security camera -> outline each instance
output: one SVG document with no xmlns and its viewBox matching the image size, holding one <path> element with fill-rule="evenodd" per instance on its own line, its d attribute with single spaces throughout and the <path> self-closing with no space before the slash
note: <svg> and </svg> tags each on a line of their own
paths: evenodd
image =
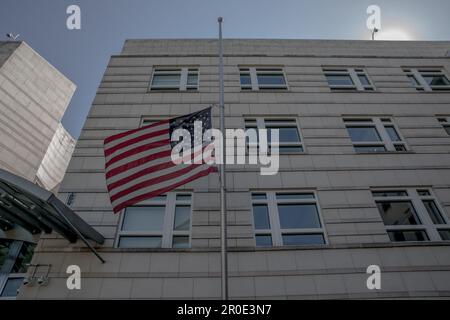
<svg viewBox="0 0 450 320">
<path fill-rule="evenodd" d="M 37 279 L 37 283 L 42 286 L 44 286 L 48 284 L 48 278 L 42 276 Z"/>
<path fill-rule="evenodd" d="M 5 35 L 9 38 L 14 40 L 15 41 L 19 36 L 19 34 L 15 35 L 12 33 L 8 33 Z"/>
<path fill-rule="evenodd" d="M 33 285 L 33 282 L 31 278 L 29 277 L 25 277 L 23 280 L 23 284 L 26 286 L 30 286 Z"/>
</svg>

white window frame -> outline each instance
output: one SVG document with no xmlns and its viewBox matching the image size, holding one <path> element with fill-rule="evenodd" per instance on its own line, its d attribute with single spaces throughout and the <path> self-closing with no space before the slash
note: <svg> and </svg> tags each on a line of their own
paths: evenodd
<svg viewBox="0 0 450 320">
<path fill-rule="evenodd" d="M 141 119 L 140 123 L 140 127 L 147 126 L 155 123 L 161 121 L 168 119 L 170 116 L 163 117 L 161 116 L 154 117 L 152 116 L 148 117 L 144 116 Z"/>
<path fill-rule="evenodd" d="M 448 136 L 449 135 L 450 137 L 450 132 L 448 132 L 446 128 L 449 128 L 450 130 L 450 117 L 442 116 L 438 116 L 437 118 L 439 123 L 441 124 Z"/>
<path fill-rule="evenodd" d="M 366 70 L 362 67 L 323 67 L 323 71 L 326 81 L 329 86 L 331 90 L 339 90 L 343 89 L 361 91 L 375 91 L 375 87 L 373 82 L 369 76 Z M 332 85 L 328 83 L 327 75 L 346 75 L 350 77 L 354 85 Z M 363 85 L 359 78 L 360 74 L 366 77 L 370 85 Z"/>
<path fill-rule="evenodd" d="M 244 86 L 240 83 L 241 90 L 246 91 L 250 90 L 254 91 L 277 90 L 288 90 L 289 88 L 287 78 L 285 71 L 283 67 L 255 67 L 239 66 L 239 82 L 241 74 L 248 73 L 250 76 L 251 81 L 251 85 L 244 85 Z M 271 74 L 273 73 L 278 73 L 282 74 L 284 79 L 285 83 L 284 85 L 260 85 L 258 82 L 258 74 Z"/>
<path fill-rule="evenodd" d="M 199 90 L 199 83 L 200 75 L 198 67 L 183 67 L 179 68 L 163 67 L 158 67 L 153 69 L 151 80 L 150 79 L 149 91 L 174 90 L 184 91 L 188 91 L 192 90 L 195 91 Z M 173 74 L 180 75 L 180 81 L 177 86 L 169 85 L 153 85 L 153 80 L 155 76 L 161 74 Z M 197 73 L 197 83 L 194 85 L 188 85 L 187 81 L 188 79 L 188 74 L 192 73 Z"/>
<path fill-rule="evenodd" d="M 442 67 L 432 68 L 426 68 L 428 67 L 420 68 L 410 68 L 408 67 L 403 69 L 407 76 L 415 77 L 413 78 L 419 83 L 413 86 L 419 91 L 427 91 L 427 92 L 443 90 L 450 90 L 450 85 L 438 86 L 430 86 L 422 76 L 427 73 L 431 75 L 438 75 L 443 76 L 450 80 L 449 76 L 447 74 Z"/>
<path fill-rule="evenodd" d="M 165 208 L 163 227 L 161 231 L 148 231 L 144 230 L 138 231 L 126 231 L 122 230 L 126 208 L 121 212 L 115 241 L 115 247 L 123 249 L 132 249 L 130 248 L 120 247 L 120 237 L 125 236 L 140 236 L 144 237 L 149 236 L 161 236 L 162 238 L 161 248 L 172 248 L 173 236 L 189 236 L 189 244 L 188 248 L 190 248 L 192 239 L 191 232 L 192 228 L 193 206 L 193 193 L 189 191 L 180 191 L 178 192 L 171 192 L 166 194 L 166 199 L 164 200 L 156 198 L 144 201 L 132 207 L 164 206 Z M 177 205 L 182 206 L 190 205 L 190 225 L 189 230 L 174 230 L 175 209 Z M 192 196 L 190 200 L 176 200 L 176 195 L 188 195 Z M 156 248 L 150 247 L 145 249 L 158 249 Z"/>
<path fill-rule="evenodd" d="M 371 142 L 369 141 L 355 142 L 351 140 L 350 133 L 347 131 L 350 139 L 354 147 L 362 146 L 380 146 L 385 147 L 386 151 L 368 152 L 354 150 L 359 153 L 372 153 L 395 152 L 405 152 L 410 150 L 407 144 L 398 127 L 391 117 L 342 117 L 346 128 L 355 127 L 370 127 L 375 128 L 381 140 L 382 141 L 375 141 Z M 401 140 L 399 141 L 392 141 L 385 127 L 393 127 Z M 404 148 L 404 150 L 397 150 L 395 146 L 400 146 Z M 361 120 L 360 122 L 357 120 Z"/>
<path fill-rule="evenodd" d="M 270 235 L 272 239 L 272 247 L 286 246 L 289 247 L 289 245 L 283 245 L 283 241 L 282 236 L 285 234 L 322 234 L 325 243 L 319 245 L 324 245 L 328 244 L 327 236 L 317 194 L 315 191 L 307 190 L 272 191 L 256 190 L 252 190 L 251 193 L 252 220 L 252 224 L 254 232 L 255 242 L 257 235 Z M 287 229 L 281 229 L 278 208 L 278 204 L 312 204 L 316 205 L 319 220 L 321 227 L 317 228 Z M 255 226 L 253 211 L 253 205 L 257 205 L 259 204 L 263 204 L 267 205 L 269 217 L 270 229 L 256 229 Z M 315 198 L 307 199 L 277 199 L 275 194 L 312 194 Z M 253 194 L 264 194 L 266 195 L 266 199 L 253 199 Z M 297 245 L 301 247 L 305 245 Z"/>
<path fill-rule="evenodd" d="M 255 128 L 252 126 L 248 126 L 247 123 L 249 121 L 256 121 L 256 130 L 262 129 L 273 128 L 292 127 L 296 127 L 299 136 L 300 142 L 279 142 L 279 148 L 284 147 L 301 147 L 303 151 L 299 152 L 280 152 L 280 154 L 301 154 L 306 153 L 306 149 L 298 120 L 297 118 L 291 117 L 255 117 L 250 116 L 248 117 L 244 116 L 244 122 L 245 130 L 251 128 Z M 275 121 L 279 120 L 281 122 L 272 124 L 268 128 L 266 125 L 267 120 L 271 121 Z M 271 144 L 269 142 L 268 147 L 270 148 Z"/>
<path fill-rule="evenodd" d="M 446 230 L 450 229 L 449 219 L 448 218 L 440 203 L 434 194 L 432 189 L 427 187 L 422 188 L 418 188 L 377 188 L 371 189 L 372 192 L 395 191 L 403 191 L 407 192 L 407 196 L 394 196 L 378 197 L 372 194 L 375 203 L 382 202 L 409 201 L 413 207 L 417 215 L 418 220 L 418 224 L 414 225 L 385 225 L 386 231 L 424 231 L 428 237 L 428 240 L 419 242 L 434 241 L 443 241 L 439 233 L 439 230 Z M 445 224 L 434 224 L 422 200 L 432 200 L 440 212 Z M 423 196 L 419 195 L 419 191 L 429 191 L 429 196 Z"/>
</svg>

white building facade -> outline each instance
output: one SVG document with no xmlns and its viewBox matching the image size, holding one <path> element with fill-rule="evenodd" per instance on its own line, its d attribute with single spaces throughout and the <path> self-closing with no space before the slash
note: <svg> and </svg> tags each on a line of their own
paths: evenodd
<svg viewBox="0 0 450 320">
<path fill-rule="evenodd" d="M 227 170 L 228 229 L 230 298 L 269 299 L 377 298 L 450 297 L 450 95 L 448 42 L 321 41 L 317 40 L 224 40 L 226 127 L 231 128 L 276 128 L 280 130 L 280 172 L 273 176 L 261 176 L 258 167 L 248 165 L 230 166 Z M 220 231 L 219 182 L 216 173 L 191 183 L 177 190 L 127 209 L 119 215 L 113 214 L 105 184 L 103 142 L 105 137 L 155 121 L 190 113 L 219 102 L 217 40 L 127 40 L 121 54 L 112 56 L 85 124 L 60 190 L 60 198 L 108 239 L 97 249 L 107 263 L 99 262 L 81 242 L 73 245 L 53 234 L 41 237 L 32 263 L 51 264 L 48 286 L 21 286 L 19 299 L 63 298 L 182 299 L 220 298 Z M 78 264 L 82 273 L 82 290 L 67 290 L 66 267 Z M 381 289 L 367 287 L 367 268 L 374 265 L 381 269 Z M 213 108 L 213 125 L 218 128 L 218 109 Z"/>
<path fill-rule="evenodd" d="M 38 184 L 51 191 L 56 191 L 65 173 L 75 145 L 75 141 L 61 125 L 61 120 L 75 90 L 76 86 L 54 67 L 24 42 L 0 42 L 0 168 Z M 14 297 L 16 293 L 16 289 L 20 286 L 39 236 L 34 235 L 4 219 L 0 218 L 0 299 Z"/>
</svg>

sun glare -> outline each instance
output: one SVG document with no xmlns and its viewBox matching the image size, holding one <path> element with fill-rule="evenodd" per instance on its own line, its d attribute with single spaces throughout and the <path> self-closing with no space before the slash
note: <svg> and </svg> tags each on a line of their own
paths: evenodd
<svg viewBox="0 0 450 320">
<path fill-rule="evenodd" d="M 380 30 L 374 37 L 378 40 L 412 40 L 411 36 L 405 31 L 404 30 L 396 29 L 388 29 L 386 30 Z"/>
</svg>

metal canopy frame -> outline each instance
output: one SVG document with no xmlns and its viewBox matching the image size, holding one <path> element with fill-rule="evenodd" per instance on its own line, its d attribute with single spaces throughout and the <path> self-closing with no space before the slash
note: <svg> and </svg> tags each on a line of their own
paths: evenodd
<svg viewBox="0 0 450 320">
<path fill-rule="evenodd" d="M 38 234 L 42 232 L 49 233 L 54 231 L 60 234 L 71 243 L 76 242 L 78 238 L 82 240 L 103 264 L 105 261 L 90 243 L 87 239 L 92 240 L 99 244 L 103 244 L 105 240 L 103 236 L 93 228 L 62 202 L 52 193 L 36 185 L 25 179 L 8 172 L 4 170 L 0 169 L 0 224 L 2 227 L 10 227 L 14 224 L 19 225 L 33 234 Z"/>
</svg>

